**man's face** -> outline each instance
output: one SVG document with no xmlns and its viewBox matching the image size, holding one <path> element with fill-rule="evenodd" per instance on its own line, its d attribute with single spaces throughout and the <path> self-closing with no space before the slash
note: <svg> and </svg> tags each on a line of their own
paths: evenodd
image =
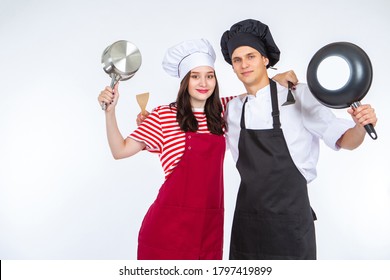
<svg viewBox="0 0 390 280">
<path fill-rule="evenodd" d="M 255 49 L 251 47 L 247 46 L 242 46 L 235 49 L 232 55 L 232 63 L 233 69 L 240 81 L 243 82 L 246 87 L 257 86 L 261 85 L 262 81 L 268 81 L 268 75 L 266 66 L 269 62 L 268 58 L 263 56 Z"/>
</svg>

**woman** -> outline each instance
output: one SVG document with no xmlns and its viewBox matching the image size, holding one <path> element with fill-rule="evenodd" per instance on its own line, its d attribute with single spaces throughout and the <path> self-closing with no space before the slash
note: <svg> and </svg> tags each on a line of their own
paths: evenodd
<svg viewBox="0 0 390 280">
<path fill-rule="evenodd" d="M 218 84 L 214 69 L 215 53 L 209 42 L 205 39 L 185 41 L 167 50 L 163 63 L 163 68 L 169 74 L 180 79 L 181 83 L 176 102 L 155 108 L 152 112 L 126 140 L 120 134 L 115 117 L 115 108 L 119 95 L 117 86 L 112 89 L 107 87 L 99 94 L 98 101 L 108 104 L 106 111 L 106 121 L 108 140 L 112 154 L 116 159 L 129 157 L 144 149 L 158 154 L 165 173 L 165 181 L 161 187 L 156 199 L 149 209 L 142 223 L 138 240 L 138 259 L 222 259 L 224 210 L 223 191 L 223 163 L 225 151 L 224 124 L 223 112 L 227 102 L 234 97 L 220 98 Z M 282 78 L 291 77 L 290 72 Z"/>
<path fill-rule="evenodd" d="M 223 163 L 225 151 L 224 123 L 217 79 L 214 71 L 215 53 L 208 40 L 200 39 L 183 42 L 169 49 L 164 57 L 163 66 L 168 73 L 181 79 L 180 89 L 175 103 L 157 107 L 139 127 L 125 139 L 120 135 L 115 116 L 115 108 L 119 95 L 117 85 L 113 90 L 107 86 L 100 94 L 98 100 L 107 103 L 106 120 L 108 140 L 112 154 L 117 159 L 131 156 L 144 149 L 159 155 L 165 174 L 165 180 L 154 203 L 150 207 L 144 219 L 139 234 L 137 259 L 222 259 L 224 206 L 223 199 Z"/>
</svg>

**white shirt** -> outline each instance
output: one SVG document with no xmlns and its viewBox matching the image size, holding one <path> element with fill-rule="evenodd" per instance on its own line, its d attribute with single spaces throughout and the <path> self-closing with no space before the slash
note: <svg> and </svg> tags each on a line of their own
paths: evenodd
<svg viewBox="0 0 390 280">
<path fill-rule="evenodd" d="M 306 179 L 309 184 L 316 176 L 316 167 L 319 156 L 319 140 L 322 139 L 326 145 L 335 150 L 339 150 L 336 142 L 347 130 L 356 124 L 351 120 L 337 118 L 329 108 L 319 103 L 312 94 L 306 84 L 298 84 L 293 92 L 296 101 L 294 105 L 280 106 L 286 101 L 287 97 L 288 89 L 277 84 L 279 106 L 281 127 L 292 159 L 298 169 Z M 228 125 L 226 134 L 228 147 L 230 148 L 234 161 L 237 162 L 239 153 L 238 148 L 238 142 L 241 128 L 240 124 L 242 109 L 246 97 L 248 97 L 245 112 L 245 124 L 248 129 L 273 129 L 273 120 L 271 114 L 272 110 L 272 106 L 270 94 L 270 86 L 268 85 L 257 92 L 256 96 L 252 95 L 239 96 L 229 102 L 227 107 L 226 118 Z"/>
</svg>

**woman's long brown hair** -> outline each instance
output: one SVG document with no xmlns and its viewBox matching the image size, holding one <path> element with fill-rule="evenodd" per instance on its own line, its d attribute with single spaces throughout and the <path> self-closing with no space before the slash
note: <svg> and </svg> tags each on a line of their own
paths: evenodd
<svg viewBox="0 0 390 280">
<path fill-rule="evenodd" d="M 195 133 L 198 129 L 198 123 L 192 110 L 190 99 L 190 95 L 188 91 L 188 87 L 190 78 L 191 70 L 183 79 L 180 86 L 176 102 L 171 103 L 170 106 L 177 106 L 177 114 L 176 118 L 179 124 L 182 131 L 186 132 L 190 131 Z M 223 127 L 225 126 L 225 122 L 222 116 L 222 106 L 221 101 L 219 95 L 219 90 L 218 81 L 215 75 L 216 85 L 213 93 L 206 101 L 205 107 L 204 109 L 207 120 L 207 124 L 209 131 L 213 134 L 219 135 L 223 135 L 224 133 Z"/>
</svg>

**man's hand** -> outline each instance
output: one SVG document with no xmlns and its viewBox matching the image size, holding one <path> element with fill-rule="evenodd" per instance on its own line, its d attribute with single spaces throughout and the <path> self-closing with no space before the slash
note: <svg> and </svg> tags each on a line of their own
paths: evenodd
<svg viewBox="0 0 390 280">
<path fill-rule="evenodd" d="M 287 88 L 288 86 L 288 82 L 290 82 L 294 85 L 296 85 L 298 83 L 298 79 L 293 70 L 288 70 L 290 71 L 285 72 L 275 75 L 272 79 L 283 86 Z"/>
</svg>

